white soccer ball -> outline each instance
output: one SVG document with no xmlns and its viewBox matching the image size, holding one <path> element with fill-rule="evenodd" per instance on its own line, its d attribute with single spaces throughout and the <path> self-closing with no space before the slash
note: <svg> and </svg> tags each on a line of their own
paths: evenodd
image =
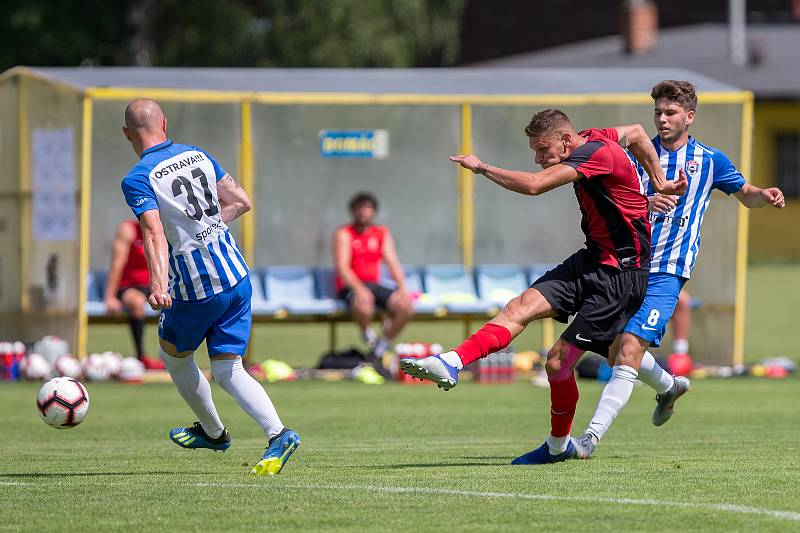
<svg viewBox="0 0 800 533">
<path fill-rule="evenodd" d="M 145 372 L 145 369 L 143 363 L 134 357 L 125 357 L 122 361 L 119 373 L 119 380 L 126 383 L 141 383 Z"/>
<path fill-rule="evenodd" d="M 84 359 L 82 366 L 83 366 L 83 375 L 90 381 L 107 381 L 110 376 L 110 372 L 109 368 L 106 364 L 105 358 L 99 354 L 93 353 Z"/>
<path fill-rule="evenodd" d="M 114 378 L 118 378 L 121 367 L 122 361 L 122 356 L 118 353 L 110 351 L 107 351 L 100 354 L 108 371 L 110 377 Z"/>
<path fill-rule="evenodd" d="M 24 379 L 33 380 L 45 380 L 51 376 L 51 366 L 45 358 L 40 354 L 36 353 L 32 353 L 20 360 L 19 368 L 20 374 Z"/>
<path fill-rule="evenodd" d="M 37 405 L 41 418 L 49 425 L 58 429 L 68 429 L 77 425 L 84 419 L 89 407 L 89 398 L 88 393 L 83 385 L 75 379 L 64 377 L 56 377 L 45 383 L 38 392 Z"/>
<path fill-rule="evenodd" d="M 34 344 L 33 351 L 44 356 L 47 361 L 52 365 L 56 363 L 54 362 L 61 356 L 67 354 L 69 350 L 69 346 L 66 341 L 55 336 L 45 336 Z"/>
<path fill-rule="evenodd" d="M 80 378 L 82 373 L 80 362 L 74 357 L 73 355 L 67 354 L 57 358 L 53 366 L 53 373 L 55 377 L 66 377 L 76 379 Z"/>
</svg>

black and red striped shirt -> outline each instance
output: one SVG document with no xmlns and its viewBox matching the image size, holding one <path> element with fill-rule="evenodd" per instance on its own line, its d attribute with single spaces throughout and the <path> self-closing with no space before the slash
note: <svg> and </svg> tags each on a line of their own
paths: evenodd
<svg viewBox="0 0 800 533">
<path fill-rule="evenodd" d="M 571 155 L 561 163 L 578 170 L 581 178 L 574 182 L 574 188 L 582 214 L 581 226 L 586 238 L 586 247 L 599 262 L 623 270 L 648 269 L 650 261 L 651 230 L 647 215 L 648 203 L 646 196 L 641 192 L 638 176 L 626 153 L 618 143 L 618 136 L 615 128 L 585 130 L 579 133 L 588 141 L 575 149 Z"/>
</svg>

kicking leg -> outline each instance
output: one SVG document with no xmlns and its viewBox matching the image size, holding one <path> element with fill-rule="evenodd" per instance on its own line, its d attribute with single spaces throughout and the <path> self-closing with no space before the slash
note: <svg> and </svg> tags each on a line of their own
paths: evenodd
<svg viewBox="0 0 800 533">
<path fill-rule="evenodd" d="M 555 316 L 555 312 L 541 293 L 536 288 L 529 288 L 519 296 L 511 300 L 500 313 L 452 351 L 438 355 L 419 359 L 409 358 L 401 359 L 401 369 L 411 376 L 436 382 L 440 388 L 448 390 L 457 384 L 457 374 L 463 367 L 479 359 L 504 348 L 509 345 L 512 339 L 521 333 L 530 322 L 542 318 Z"/>
</svg>

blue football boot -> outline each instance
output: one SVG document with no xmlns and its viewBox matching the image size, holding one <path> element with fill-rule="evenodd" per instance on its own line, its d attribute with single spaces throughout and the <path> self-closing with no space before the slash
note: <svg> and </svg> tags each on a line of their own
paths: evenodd
<svg viewBox="0 0 800 533">
<path fill-rule="evenodd" d="M 194 449 L 205 448 L 217 451 L 225 451 L 231 446 L 231 438 L 227 430 L 223 429 L 223 433 L 217 438 L 212 438 L 206 434 L 199 422 L 195 422 L 192 427 L 185 427 L 173 428 L 169 434 L 171 440 L 176 444 L 184 448 Z"/>
<path fill-rule="evenodd" d="M 575 455 L 575 449 L 570 438 L 567 448 L 563 453 L 556 455 L 552 455 L 546 442 L 540 447 L 514 459 L 511 464 L 516 465 L 532 465 L 547 464 L 565 461 L 571 458 Z"/>
<path fill-rule="evenodd" d="M 446 391 L 456 386 L 458 381 L 458 374 L 459 370 L 455 367 L 449 364 L 439 355 L 420 358 L 402 358 L 400 361 L 400 367 L 403 372 L 415 378 L 428 380 L 433 382 Z"/>
<path fill-rule="evenodd" d="M 279 473 L 282 469 L 292 454 L 301 443 L 299 434 L 289 428 L 284 428 L 281 432 L 270 440 L 269 445 L 265 450 L 261 460 L 252 468 L 251 473 L 256 476 L 267 474 L 271 476 Z"/>
</svg>

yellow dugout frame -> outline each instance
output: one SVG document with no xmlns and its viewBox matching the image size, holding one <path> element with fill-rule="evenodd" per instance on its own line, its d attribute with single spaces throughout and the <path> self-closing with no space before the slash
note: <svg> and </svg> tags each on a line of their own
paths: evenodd
<svg viewBox="0 0 800 533">
<path fill-rule="evenodd" d="M 444 105 L 459 106 L 461 111 L 461 152 L 472 152 L 472 107 L 477 105 L 533 106 L 542 105 L 651 104 L 651 97 L 644 93 L 553 94 L 533 95 L 431 94 L 335 92 L 260 92 L 177 89 L 150 87 L 92 87 L 80 88 L 23 67 L 16 67 L 0 76 L 0 81 L 15 76 L 19 76 L 20 193 L 30 194 L 31 180 L 29 133 L 25 115 L 25 83 L 28 77 L 66 88 L 82 96 L 80 197 L 80 262 L 77 345 L 76 352 L 85 356 L 87 343 L 86 280 L 89 268 L 89 244 L 91 181 L 93 106 L 94 101 L 127 101 L 141 96 L 161 101 L 210 104 L 217 103 L 238 103 L 240 107 L 240 181 L 247 192 L 253 192 L 255 176 L 252 137 L 252 104 L 289 105 Z M 747 256 L 748 210 L 739 204 L 736 238 L 736 262 L 732 359 L 734 364 L 743 363 Z M 738 167 L 745 176 L 750 176 L 751 167 L 753 119 L 753 94 L 748 91 L 721 91 L 698 93 L 703 104 L 742 104 L 740 160 Z M 458 220 L 463 264 L 472 268 L 474 261 L 474 175 L 461 167 L 458 172 L 460 195 Z M 242 245 L 247 260 L 253 260 L 256 239 L 255 216 L 251 212 L 242 219 Z M 30 244 L 30 213 L 21 209 L 19 224 L 23 259 Z M 547 346 L 554 341 L 552 320 L 545 320 L 542 343 Z M 24 312 L 29 307 L 23 291 L 21 306 Z M 26 268 L 20 270 L 24 280 Z"/>
</svg>

